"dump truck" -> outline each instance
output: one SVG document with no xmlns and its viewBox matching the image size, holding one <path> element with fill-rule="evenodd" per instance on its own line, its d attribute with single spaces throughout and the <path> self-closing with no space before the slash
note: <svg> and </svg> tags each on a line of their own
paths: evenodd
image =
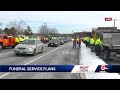
<svg viewBox="0 0 120 90">
<path fill-rule="evenodd" d="M 92 30 L 92 35 L 96 41 L 97 36 L 98 37 L 100 37 L 102 41 L 101 49 L 101 53 L 102 52 L 104 56 L 104 60 L 109 60 L 111 56 L 115 57 L 119 57 L 120 55 L 120 31 L 116 28 L 118 27 L 98 27 L 98 29 L 94 30 Z M 97 53 L 96 51 L 95 53 Z"/>
<path fill-rule="evenodd" d="M 14 48 L 16 45 L 15 41 L 13 36 L 9 36 L 6 34 L 0 34 L 0 50 L 4 49 L 2 48 L 10 47 Z"/>
</svg>

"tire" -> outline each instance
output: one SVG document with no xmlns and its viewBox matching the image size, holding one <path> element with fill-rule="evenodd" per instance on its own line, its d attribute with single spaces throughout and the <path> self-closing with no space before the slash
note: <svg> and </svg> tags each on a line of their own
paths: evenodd
<svg viewBox="0 0 120 90">
<path fill-rule="evenodd" d="M 1 42 L 0 44 L 0 52 L 3 48 Z"/>
<path fill-rule="evenodd" d="M 15 48 L 15 46 L 12 46 L 12 48 Z"/>
<path fill-rule="evenodd" d="M 41 54 L 43 51 L 43 46 L 41 49 Z"/>
<path fill-rule="evenodd" d="M 36 54 L 36 50 L 34 50 L 32 55 L 35 56 Z"/>
<path fill-rule="evenodd" d="M 56 44 L 56 47 L 58 47 L 58 44 Z"/>
<path fill-rule="evenodd" d="M 104 53 L 104 60 L 108 61 L 110 58 L 110 50 L 105 50 Z"/>
<path fill-rule="evenodd" d="M 50 47 L 50 45 L 47 46 Z"/>
</svg>

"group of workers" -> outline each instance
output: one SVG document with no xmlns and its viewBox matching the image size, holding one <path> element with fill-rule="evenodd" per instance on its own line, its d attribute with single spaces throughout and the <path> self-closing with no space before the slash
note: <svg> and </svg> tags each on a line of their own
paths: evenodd
<svg viewBox="0 0 120 90">
<path fill-rule="evenodd" d="M 29 38 L 28 36 L 15 36 L 15 42 L 17 46 L 20 42 L 21 42 L 26 39 L 30 39 Z"/>
<path fill-rule="evenodd" d="M 99 36 L 98 38 L 97 36 L 96 40 L 91 36 L 92 37 L 87 37 L 89 36 L 85 37 L 84 36 L 83 41 L 86 45 L 87 48 L 88 46 L 91 50 L 91 52 L 96 52 L 97 57 L 100 53 L 102 41 Z"/>
<path fill-rule="evenodd" d="M 80 49 L 81 45 L 81 38 L 79 37 L 75 37 L 73 41 L 73 48 L 76 48 L 76 44 L 78 44 Z"/>
<path fill-rule="evenodd" d="M 16 45 L 17 45 L 24 40 L 29 39 L 29 36 L 25 35 L 25 36 L 20 35 L 22 36 L 15 36 L 15 41 Z M 33 37 L 30 39 L 40 40 L 44 43 L 49 42 L 49 38 L 48 37 L 42 38 L 41 38 L 38 36 L 34 37 Z"/>
</svg>

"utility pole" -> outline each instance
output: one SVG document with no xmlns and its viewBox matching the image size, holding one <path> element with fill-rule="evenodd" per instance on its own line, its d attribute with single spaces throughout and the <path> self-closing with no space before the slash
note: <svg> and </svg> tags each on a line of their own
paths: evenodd
<svg viewBox="0 0 120 90">
<path fill-rule="evenodd" d="M 114 22 L 113 28 L 114 26 L 115 28 L 116 20 L 119 20 L 117 19 L 112 19 L 111 17 L 107 17 L 106 19 L 105 17 L 105 21 L 112 21 L 113 20 Z"/>
<path fill-rule="evenodd" d="M 112 19 L 114 20 L 114 24 L 113 27 L 115 27 L 115 21 L 118 19 Z"/>
</svg>

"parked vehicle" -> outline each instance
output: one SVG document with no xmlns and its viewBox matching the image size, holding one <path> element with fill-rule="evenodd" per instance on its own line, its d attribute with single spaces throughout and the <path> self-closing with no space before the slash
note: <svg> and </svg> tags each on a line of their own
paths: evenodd
<svg viewBox="0 0 120 90">
<path fill-rule="evenodd" d="M 95 40 L 98 35 L 101 39 L 103 43 L 102 42 L 101 49 L 102 54 L 103 52 L 104 58 L 105 60 L 109 60 L 111 56 L 116 56 L 114 57 L 120 56 L 120 39 L 119 41 L 120 37 L 120 31 L 116 29 L 118 28 L 114 27 L 98 27 L 98 29 L 92 31 L 92 35 L 94 38 Z M 97 55 L 97 52 L 96 53 Z"/>
</svg>

